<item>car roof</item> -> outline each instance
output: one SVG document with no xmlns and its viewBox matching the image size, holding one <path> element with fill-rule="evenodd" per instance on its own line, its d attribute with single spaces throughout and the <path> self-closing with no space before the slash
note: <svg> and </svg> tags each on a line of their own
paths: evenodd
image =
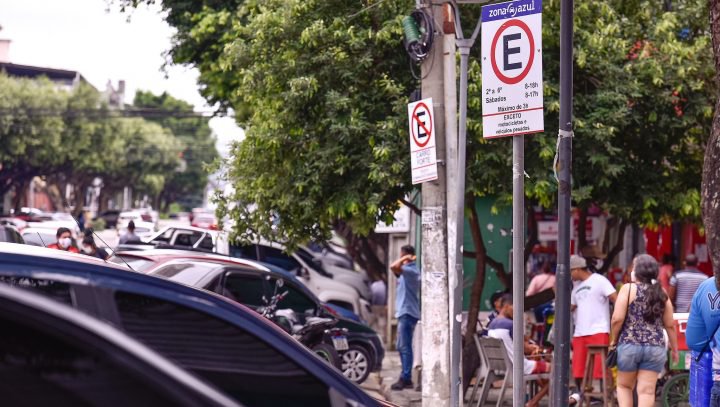
<svg viewBox="0 0 720 407">
<path fill-rule="evenodd" d="M 67 253 L 57 250 L 6 243 L 0 243 L 0 275 L 27 276 L 33 278 L 51 279 L 76 284 L 122 290 L 169 301 L 203 312 L 252 333 L 277 350 L 285 349 L 287 355 L 293 355 L 293 359 L 307 370 L 323 376 L 331 383 L 347 390 L 357 398 L 362 399 L 368 396 L 348 380 L 341 373 L 326 364 L 273 323 L 245 306 L 215 293 L 166 280 L 162 278 L 128 271 L 126 267 L 104 262 L 98 258 L 96 262 L 92 257 Z M 19 263 L 22 267 L 8 266 Z"/>
<path fill-rule="evenodd" d="M 107 342 L 115 349 L 121 349 L 144 363 L 162 372 L 163 375 L 172 378 L 176 383 L 203 395 L 207 399 L 224 406 L 240 405 L 235 401 L 229 398 L 214 388 L 194 376 L 132 337 L 112 326 L 66 305 L 32 292 L 0 284 L 0 299 L 13 304 L 19 304 L 22 308 L 32 310 L 24 318 L 41 313 L 66 322 L 84 331 L 89 332 Z"/>
<path fill-rule="evenodd" d="M 139 251 L 123 251 L 115 252 L 116 256 L 141 258 L 159 263 L 163 263 L 167 261 L 178 259 L 187 259 L 198 260 L 217 263 L 246 266 L 258 269 L 264 271 L 270 271 L 269 267 L 258 262 L 250 260 L 220 255 L 219 254 L 195 251 L 188 250 L 166 249 L 151 249 Z"/>
<path fill-rule="evenodd" d="M 84 263 L 85 264 L 104 265 L 122 271 L 127 271 L 127 267 L 121 267 L 105 261 L 96 257 L 92 256 L 55 249 L 50 249 L 42 247 L 27 245 L 21 245 L 4 242 L 0 242 L 0 260 L 7 255 L 21 256 L 25 257 L 32 262 L 32 259 L 43 258 L 51 258 L 60 262 Z"/>
</svg>

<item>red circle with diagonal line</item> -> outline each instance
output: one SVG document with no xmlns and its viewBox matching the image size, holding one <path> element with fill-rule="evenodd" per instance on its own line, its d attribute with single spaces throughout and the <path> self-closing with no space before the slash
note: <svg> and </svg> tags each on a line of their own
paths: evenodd
<svg viewBox="0 0 720 407">
<path fill-rule="evenodd" d="M 421 148 L 427 145 L 432 137 L 432 130 L 433 126 L 432 119 L 432 115 L 426 104 L 420 101 L 413 110 L 412 115 L 412 122 L 418 121 L 418 126 L 411 125 L 413 139 L 416 145 Z M 428 118 L 428 123 L 427 127 L 423 123 L 417 115 L 417 111 L 422 107 L 426 111 Z M 423 142 L 419 141 L 415 130 L 421 126 L 427 135 L 427 139 Z"/>
<path fill-rule="evenodd" d="M 498 78 L 503 82 L 510 85 L 515 84 L 523 80 L 529 72 L 533 64 L 534 58 L 534 38 L 528 26 L 521 20 L 514 19 L 502 24 L 494 36 L 490 50 L 491 58 L 491 65 L 494 72 Z M 498 68 L 495 53 L 498 40 L 503 31 L 513 26 L 519 28 L 524 31 L 528 38 L 530 47 L 529 58 L 528 62 L 524 70 L 518 75 L 514 77 L 505 76 Z"/>
</svg>

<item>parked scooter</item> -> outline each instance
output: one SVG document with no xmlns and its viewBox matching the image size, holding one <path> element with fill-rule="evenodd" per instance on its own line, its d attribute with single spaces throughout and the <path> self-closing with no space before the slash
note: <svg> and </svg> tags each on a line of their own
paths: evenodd
<svg viewBox="0 0 720 407">
<path fill-rule="evenodd" d="M 343 328 L 333 328 L 337 323 L 337 319 L 311 316 L 307 317 L 305 324 L 301 324 L 294 311 L 290 309 L 277 309 L 278 303 L 287 295 L 288 291 L 278 293 L 278 289 L 283 286 L 283 280 L 277 279 L 274 292 L 269 301 L 264 295 L 262 300 L 267 304 L 257 310 L 264 316 L 293 336 L 297 340 L 333 366 L 341 369 L 340 351 L 345 351 L 349 348 L 347 340 L 347 330 Z"/>
</svg>

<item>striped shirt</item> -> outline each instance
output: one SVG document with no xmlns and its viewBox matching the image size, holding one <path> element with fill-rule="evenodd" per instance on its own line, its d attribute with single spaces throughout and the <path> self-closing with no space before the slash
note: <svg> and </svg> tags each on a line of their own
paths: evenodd
<svg viewBox="0 0 720 407">
<path fill-rule="evenodd" d="M 670 285 L 676 288 L 675 301 L 675 312 L 681 313 L 685 313 L 689 312 L 691 301 L 692 303 L 692 298 L 700 284 L 707 280 L 708 276 L 696 269 L 686 269 L 674 273 L 670 280 Z"/>
</svg>

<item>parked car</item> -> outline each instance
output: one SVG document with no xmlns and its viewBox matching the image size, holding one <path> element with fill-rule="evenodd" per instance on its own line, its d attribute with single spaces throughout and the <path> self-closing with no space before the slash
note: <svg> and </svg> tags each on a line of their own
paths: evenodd
<svg viewBox="0 0 720 407">
<path fill-rule="evenodd" d="M 116 210 L 112 209 L 113 210 L 107 210 L 102 212 L 94 218 L 97 219 L 103 219 L 107 228 L 115 228 L 117 223 L 118 218 L 120 214 L 120 210 Z"/>
<path fill-rule="evenodd" d="M 369 303 L 360 296 L 356 281 L 350 279 L 346 280 L 339 277 L 335 279 L 333 274 L 329 273 L 309 256 L 303 255 L 303 251 L 299 250 L 291 254 L 286 253 L 283 245 L 277 243 L 263 242 L 255 244 L 243 245 L 229 244 L 226 240 L 218 239 L 217 252 L 235 257 L 245 258 L 275 265 L 297 275 L 306 286 L 323 301 L 351 310 L 366 320 L 370 319 L 371 311 Z"/>
<path fill-rule="evenodd" d="M 219 295 L 162 279 L 128 271 L 126 267 L 109 264 L 92 257 L 35 247 L 0 243 L 0 280 L 22 286 L 73 306 L 123 329 L 127 333 L 191 372 L 196 374 L 240 402 L 248 406 L 311 405 L 356 405 L 373 406 L 379 404 L 339 372 L 325 363 L 270 322 L 246 307 Z"/>
<path fill-rule="evenodd" d="M 22 232 L 24 228 L 28 226 L 26 221 L 16 217 L 10 216 L 0 216 L 0 224 L 8 224 L 13 226 L 20 232 Z"/>
<path fill-rule="evenodd" d="M 61 212 L 55 212 L 53 213 L 47 212 L 30 219 L 27 224 L 27 227 L 33 227 L 49 229 L 53 229 L 56 231 L 60 228 L 66 228 L 70 230 L 73 237 L 78 238 L 82 237 L 78 222 L 69 214 Z"/>
<path fill-rule="evenodd" d="M 332 316 L 339 320 L 337 327 L 348 329 L 349 351 L 343 354 L 344 365 L 342 371 L 350 379 L 358 383 L 364 381 L 370 372 L 381 369 L 384 351 L 380 337 L 370 328 L 359 321 L 359 317 L 350 311 L 345 311 L 340 307 L 323 303 L 292 274 L 278 267 L 249 260 L 191 251 L 157 249 L 144 251 L 118 252 L 108 260 L 119 265 L 126 264 L 135 271 L 166 277 L 171 280 L 216 292 L 254 308 L 265 304 L 257 301 L 241 301 L 231 295 L 231 291 L 225 288 L 222 283 L 227 277 L 221 278 L 223 274 L 233 274 L 233 278 L 252 280 L 247 283 L 248 289 L 259 287 L 258 281 L 269 276 L 274 280 L 282 279 L 289 294 L 279 303 L 278 308 L 291 308 L 301 319 L 302 324 L 309 308 L 313 316 L 322 317 Z M 262 284 L 263 290 L 258 289 L 257 298 L 270 297 L 272 293 L 263 291 L 266 285 Z M 314 304 L 306 308 L 297 304 Z"/>
<path fill-rule="evenodd" d="M 335 264 L 327 258 L 321 255 L 317 255 L 305 246 L 301 246 L 296 249 L 296 253 L 308 263 L 317 269 L 323 269 L 328 274 L 338 281 L 345 283 L 356 289 L 362 298 L 369 301 L 371 297 L 370 283 L 367 277 L 351 269 Z"/>
<path fill-rule="evenodd" d="M 167 278 L 171 280 L 216 292 L 226 297 L 255 309 L 265 306 L 267 301 L 273 294 L 273 288 L 277 280 L 282 280 L 282 291 L 288 292 L 277 305 L 278 309 L 289 308 L 298 316 L 301 324 L 305 324 L 307 317 L 335 317 L 338 321 L 336 327 L 348 329 L 347 338 L 350 349 L 341 354 L 343 374 L 349 379 L 357 383 L 363 383 L 371 371 L 381 369 L 384 350 L 381 340 L 377 333 L 366 325 L 345 319 L 334 313 L 329 312 L 319 299 L 287 272 L 276 272 L 256 266 L 250 267 L 225 260 L 213 260 L 214 256 L 209 256 L 204 259 L 177 259 L 164 262 L 148 271 L 152 275 Z"/>
<path fill-rule="evenodd" d="M 194 216 L 190 226 L 192 226 L 205 229 L 216 230 L 218 229 L 218 224 L 216 216 L 212 213 L 199 213 Z"/>
<path fill-rule="evenodd" d="M 51 244 L 56 243 L 57 238 L 56 234 L 57 230 L 55 229 L 39 227 L 28 227 L 23 230 L 21 234 L 26 244 L 42 247 L 46 247 Z"/>
<path fill-rule="evenodd" d="M 0 284 L 0 326 L 4 327 L 0 339 L 0 383 L 3 405 L 14 406 L 158 406 L 162 405 L 185 406 L 235 406 L 239 404 L 132 338 L 113 327 L 72 308 L 27 290 Z M 12 282 L 18 284 L 32 284 L 32 279 Z"/>
<path fill-rule="evenodd" d="M 0 223 L 0 242 L 4 242 L 21 244 L 25 243 L 24 239 L 18 231 L 16 227 L 11 224 L 6 224 Z"/>
</svg>

